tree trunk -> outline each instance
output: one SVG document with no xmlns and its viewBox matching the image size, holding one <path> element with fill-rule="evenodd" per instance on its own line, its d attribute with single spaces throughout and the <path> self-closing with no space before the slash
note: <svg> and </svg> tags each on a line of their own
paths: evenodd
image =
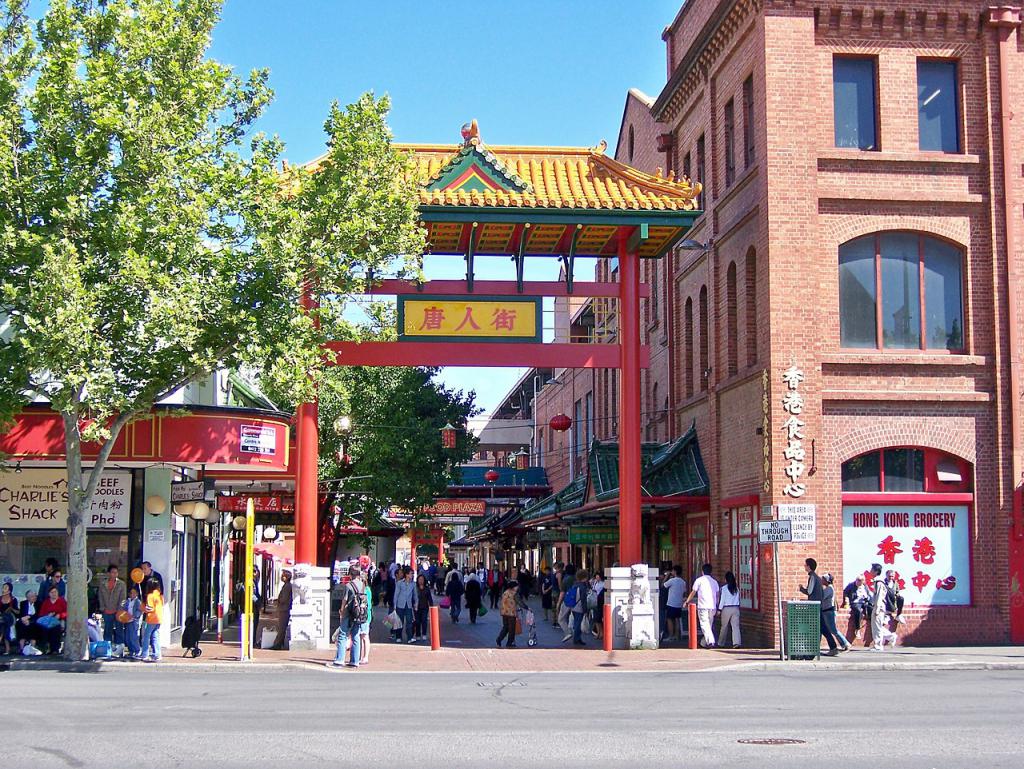
<svg viewBox="0 0 1024 769">
<path fill-rule="evenodd" d="M 130 419 L 130 415 L 123 414 L 116 418 L 110 428 L 110 436 L 103 444 L 86 481 L 82 466 L 82 453 L 79 415 L 76 410 L 61 412 L 64 424 L 68 499 L 66 587 L 67 616 L 63 650 L 64 659 L 75 661 L 88 659 L 88 637 L 86 626 L 88 615 L 88 587 L 89 577 L 87 559 L 87 516 L 98 482 L 114 444 L 121 430 Z"/>
<path fill-rule="evenodd" d="M 64 413 L 66 463 L 67 467 L 68 513 L 67 529 L 68 541 L 66 572 L 66 599 L 68 609 L 63 654 L 67 660 L 88 660 L 88 637 L 86 629 L 88 601 L 87 534 L 85 515 L 91 504 L 91 495 L 87 498 L 87 489 L 83 482 L 81 439 L 77 415 Z"/>
</svg>

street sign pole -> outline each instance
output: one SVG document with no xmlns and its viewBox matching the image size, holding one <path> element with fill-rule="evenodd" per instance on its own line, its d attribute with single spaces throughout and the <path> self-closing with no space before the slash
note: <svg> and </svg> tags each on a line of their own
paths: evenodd
<svg viewBox="0 0 1024 769">
<path fill-rule="evenodd" d="M 779 571 L 778 556 L 778 541 L 773 544 L 773 558 L 775 578 L 776 600 L 779 628 L 780 647 L 779 648 L 780 661 L 785 661 L 785 634 Z"/>
<path fill-rule="evenodd" d="M 758 521 L 758 538 L 759 546 L 770 543 L 773 548 L 773 556 L 776 597 L 780 645 L 779 650 L 780 660 L 785 660 L 785 633 L 778 559 L 778 546 L 780 542 L 792 542 L 792 522 L 788 520 Z"/>
</svg>

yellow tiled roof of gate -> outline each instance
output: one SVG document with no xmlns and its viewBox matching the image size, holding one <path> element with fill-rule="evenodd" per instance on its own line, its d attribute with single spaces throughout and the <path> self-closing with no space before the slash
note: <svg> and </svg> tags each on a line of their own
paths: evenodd
<svg viewBox="0 0 1024 769">
<path fill-rule="evenodd" d="M 495 155 L 509 173 L 519 177 L 527 186 L 524 191 L 490 190 L 433 190 L 425 188 L 454 158 L 465 145 L 444 145 L 395 143 L 395 148 L 412 156 L 416 180 L 422 185 L 419 194 L 421 205 L 492 207 L 562 208 L 614 210 L 694 211 L 701 186 L 686 179 L 676 180 L 639 171 L 604 155 L 603 148 L 503 146 L 480 145 L 479 150 Z"/>
</svg>

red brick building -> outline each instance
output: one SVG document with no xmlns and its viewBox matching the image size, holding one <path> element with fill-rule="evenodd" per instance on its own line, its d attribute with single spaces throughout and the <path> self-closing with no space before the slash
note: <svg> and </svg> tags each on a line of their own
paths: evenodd
<svg viewBox="0 0 1024 769">
<path fill-rule="evenodd" d="M 644 379 L 644 427 L 648 440 L 671 441 L 695 422 L 712 495 L 707 511 L 682 514 L 671 524 L 671 552 L 653 528 L 644 550 L 683 563 L 691 576 L 703 558 L 741 578 L 744 632 L 762 642 L 775 636 L 773 563 L 755 542 L 759 517 L 790 516 L 802 542 L 780 547 L 782 598 L 797 598 L 808 555 L 844 584 L 876 562 L 898 570 L 905 586 L 907 638 L 911 643 L 1024 642 L 1022 571 L 1020 336 L 1019 286 L 1022 180 L 1022 125 L 1002 103 L 1021 104 L 1024 78 L 1019 7 L 990 8 L 985 2 L 814 2 L 810 0 L 688 0 L 664 32 L 669 82 L 655 99 L 629 91 L 615 158 L 646 171 L 687 176 L 704 184 L 702 210 L 686 244 L 661 261 L 647 261 L 643 278 L 652 288 L 642 314 L 652 364 Z M 614 371 L 599 371 L 594 379 L 596 437 L 613 437 L 618 399 Z M 599 279 L 616 271 L 611 260 L 598 266 Z"/>
</svg>

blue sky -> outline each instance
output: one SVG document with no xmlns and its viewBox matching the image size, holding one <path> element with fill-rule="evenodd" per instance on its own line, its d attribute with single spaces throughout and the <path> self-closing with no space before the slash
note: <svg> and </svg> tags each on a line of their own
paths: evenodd
<svg viewBox="0 0 1024 769">
<path fill-rule="evenodd" d="M 660 33 L 676 14 L 681 0 L 656 0 L 585 2 L 579 0 L 454 3 L 437 0 L 356 2 L 345 0 L 226 0 L 222 22 L 215 32 L 212 56 L 243 71 L 256 67 L 269 67 L 276 98 L 258 127 L 285 140 L 289 160 L 295 164 L 315 157 L 323 150 L 323 123 L 331 100 L 349 103 L 366 91 L 392 96 L 390 124 L 398 141 L 457 143 L 461 124 L 476 117 L 485 143 L 592 146 L 604 138 L 614 148 L 627 89 L 635 86 L 655 96 L 665 81 L 665 58 Z M 477 391 L 479 406 L 491 410 L 524 369 L 447 369 L 442 376 L 450 385 Z M 427 261 L 428 277 L 459 276 L 464 266 L 459 260 Z M 533 265 L 528 278 L 550 278 L 558 271 L 553 261 Z M 502 277 L 506 264 L 483 264 L 479 277 Z"/>
</svg>

